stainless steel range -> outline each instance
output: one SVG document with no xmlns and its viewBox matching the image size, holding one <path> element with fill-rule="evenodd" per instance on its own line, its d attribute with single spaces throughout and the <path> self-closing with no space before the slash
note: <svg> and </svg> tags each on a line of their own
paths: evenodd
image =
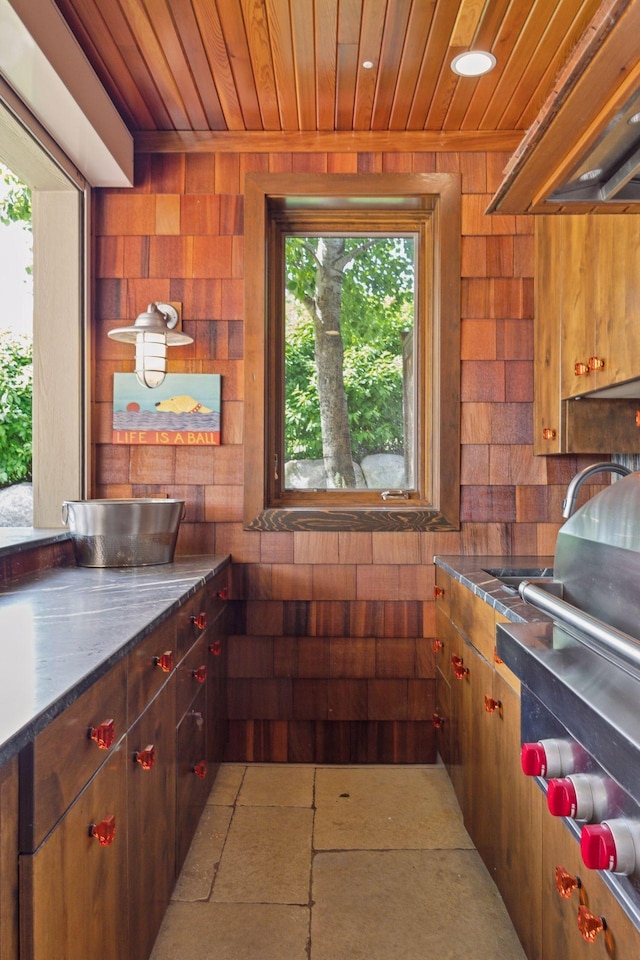
<svg viewBox="0 0 640 960">
<path fill-rule="evenodd" d="M 588 869 L 597 869 L 640 930 L 640 473 L 634 473 L 610 485 L 569 518 L 558 534 L 553 575 L 549 580 L 521 580 L 519 596 L 549 615 L 554 621 L 498 626 L 497 653 L 522 680 L 523 771 L 537 778 L 546 792 L 550 815 L 561 816 L 580 842 L 583 861 Z"/>
</svg>

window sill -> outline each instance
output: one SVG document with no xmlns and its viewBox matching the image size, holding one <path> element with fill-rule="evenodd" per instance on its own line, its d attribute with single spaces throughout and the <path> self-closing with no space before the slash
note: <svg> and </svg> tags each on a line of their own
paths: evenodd
<svg viewBox="0 0 640 960">
<path fill-rule="evenodd" d="M 327 532 L 334 531 L 367 532 L 392 532 L 411 531 L 450 532 L 460 529 L 447 519 L 442 512 L 434 508 L 417 507 L 409 508 L 405 505 L 395 508 L 346 508 L 310 507 L 267 509 L 262 511 L 252 520 L 245 524 L 245 529 L 264 532 L 285 531 Z"/>
</svg>

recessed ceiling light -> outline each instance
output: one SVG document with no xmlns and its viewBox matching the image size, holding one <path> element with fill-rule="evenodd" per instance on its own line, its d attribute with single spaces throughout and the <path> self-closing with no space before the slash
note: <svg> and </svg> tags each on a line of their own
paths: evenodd
<svg viewBox="0 0 640 960">
<path fill-rule="evenodd" d="M 627 120 L 628 124 L 636 124 L 640 123 L 640 112 L 634 114 Z"/>
<path fill-rule="evenodd" d="M 482 75 L 492 70 L 495 66 L 497 61 L 494 55 L 489 52 L 483 51 L 470 51 L 456 56 L 451 63 L 451 69 L 458 75 L 469 77 L 473 77 Z"/>
<path fill-rule="evenodd" d="M 362 67 L 365 69 L 372 69 L 373 67 L 373 62 L 369 60 L 365 60 L 364 62 L 363 60 Z"/>
<path fill-rule="evenodd" d="M 577 179 L 581 182 L 586 182 L 598 179 L 598 178 L 602 173 L 602 168 L 595 168 L 584 173 Z"/>
</svg>

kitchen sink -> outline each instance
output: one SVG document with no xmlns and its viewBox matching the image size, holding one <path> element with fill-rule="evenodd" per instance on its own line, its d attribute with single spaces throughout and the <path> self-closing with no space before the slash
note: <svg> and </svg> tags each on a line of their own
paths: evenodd
<svg viewBox="0 0 640 960">
<path fill-rule="evenodd" d="M 485 572 L 500 582 L 505 589 L 512 593 L 517 594 L 521 583 L 525 581 L 539 587 L 554 596 L 562 598 L 563 594 L 563 582 L 554 578 L 553 570 L 548 568 L 538 568 L 516 569 L 502 568 L 500 569 L 485 569 Z"/>
</svg>

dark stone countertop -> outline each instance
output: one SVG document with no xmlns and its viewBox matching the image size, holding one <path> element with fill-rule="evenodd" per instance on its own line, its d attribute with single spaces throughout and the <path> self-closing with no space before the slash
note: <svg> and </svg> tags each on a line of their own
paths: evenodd
<svg viewBox="0 0 640 960">
<path fill-rule="evenodd" d="M 54 543 L 70 540 L 70 531 L 66 528 L 0 527 L 0 558 L 12 554 L 32 550 L 37 547 L 47 546 Z"/>
<path fill-rule="evenodd" d="M 207 556 L 179 557 L 173 563 L 142 567 L 114 568 L 59 567 L 42 570 L 0 588 L 0 764 L 9 759 L 155 627 L 163 621 L 229 562 L 229 556 Z"/>
<path fill-rule="evenodd" d="M 495 575 L 551 576 L 554 558 L 549 556 L 444 556 L 436 555 L 434 559 L 434 563 L 505 617 L 513 622 L 550 621 L 549 617 L 521 599 L 517 591 L 506 588 Z"/>
</svg>

